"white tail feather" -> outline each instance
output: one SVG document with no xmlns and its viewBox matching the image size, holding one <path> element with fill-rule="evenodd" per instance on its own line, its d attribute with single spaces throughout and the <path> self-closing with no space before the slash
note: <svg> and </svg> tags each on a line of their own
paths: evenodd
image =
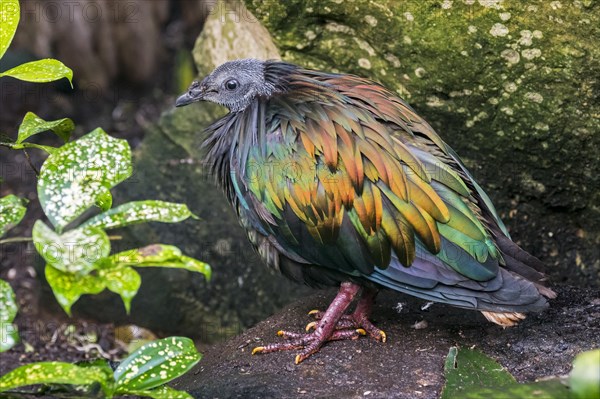
<svg viewBox="0 0 600 399">
<path fill-rule="evenodd" d="M 496 312 L 482 311 L 481 313 L 490 321 L 503 327 L 510 327 L 514 326 L 526 318 L 526 314 L 515 312 Z"/>
</svg>

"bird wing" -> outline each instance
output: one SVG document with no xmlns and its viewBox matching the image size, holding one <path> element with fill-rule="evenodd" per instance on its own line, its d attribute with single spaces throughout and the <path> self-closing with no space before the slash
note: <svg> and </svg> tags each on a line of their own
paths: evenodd
<svg viewBox="0 0 600 399">
<path fill-rule="evenodd" d="M 432 255 L 467 279 L 486 281 L 496 277 L 502 257 L 494 241 L 490 228 L 505 229 L 484 192 L 477 186 L 456 156 L 431 128 L 403 101 L 382 87 L 360 78 L 311 72 L 293 79 L 293 88 L 286 93 L 272 98 L 254 114 L 262 112 L 265 123 L 243 157 L 242 180 L 247 189 L 243 196 L 247 207 L 252 208 L 262 224 L 261 228 L 277 240 L 279 246 L 310 262 L 356 275 L 370 275 L 377 268 L 383 270 L 396 263 L 409 267 L 418 259 Z"/>
</svg>

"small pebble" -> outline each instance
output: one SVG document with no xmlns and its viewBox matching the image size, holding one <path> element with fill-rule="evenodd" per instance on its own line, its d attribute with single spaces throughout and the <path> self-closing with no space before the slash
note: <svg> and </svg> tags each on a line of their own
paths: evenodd
<svg viewBox="0 0 600 399">
<path fill-rule="evenodd" d="M 428 325 L 427 321 L 423 320 L 420 321 L 415 323 L 412 327 L 413 328 L 417 330 L 424 329 L 428 327 Z"/>
<path fill-rule="evenodd" d="M 7 277 L 8 280 L 13 280 L 16 276 L 17 272 L 15 268 L 11 268 L 8 272 L 6 277 Z"/>
</svg>

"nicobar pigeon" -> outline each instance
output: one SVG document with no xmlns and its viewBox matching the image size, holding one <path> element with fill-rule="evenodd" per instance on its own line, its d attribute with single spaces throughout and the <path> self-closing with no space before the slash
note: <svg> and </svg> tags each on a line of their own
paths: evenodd
<svg viewBox="0 0 600 399">
<path fill-rule="evenodd" d="M 378 289 L 387 288 L 427 300 L 480 311 L 489 320 L 502 326 L 510 326 L 525 318 L 524 312 L 541 311 L 556 294 L 546 286 L 541 262 L 514 243 L 488 196 L 475 181 L 458 156 L 406 102 L 380 84 L 357 76 L 306 69 L 286 62 L 244 59 L 224 63 L 200 82 L 194 82 L 187 93 L 177 99 L 176 107 L 199 101 L 210 101 L 227 107 L 231 112 L 208 127 L 203 145 L 210 170 L 233 206 L 251 242 L 267 265 L 293 280 L 315 287 L 338 286 L 339 292 L 326 311 L 310 311 L 317 321 L 309 324 L 306 333 L 278 331 L 284 341 L 255 348 L 252 354 L 301 349 L 295 360 L 298 364 L 318 351 L 327 341 L 358 338 L 362 334 L 384 342 L 387 335 L 368 320 Z M 346 312 L 356 297 L 358 301 L 352 313 Z"/>
</svg>

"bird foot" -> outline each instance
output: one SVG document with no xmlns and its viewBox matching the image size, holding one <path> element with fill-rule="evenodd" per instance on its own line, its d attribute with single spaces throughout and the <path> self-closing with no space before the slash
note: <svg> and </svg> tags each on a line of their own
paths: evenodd
<svg viewBox="0 0 600 399">
<path fill-rule="evenodd" d="M 252 354 L 263 354 L 282 351 L 303 349 L 295 358 L 295 364 L 299 364 L 310 356 L 315 353 L 328 341 L 349 340 L 355 340 L 368 333 L 363 329 L 359 328 L 357 329 L 348 329 L 336 330 L 329 337 L 325 337 L 320 334 L 318 330 L 310 333 L 298 333 L 281 330 L 277 332 L 277 335 L 287 340 L 286 341 L 257 347 L 253 349 Z"/>
<path fill-rule="evenodd" d="M 362 329 L 372 338 L 381 342 L 386 342 L 387 336 L 385 332 L 374 325 L 365 315 L 356 311 L 351 314 L 344 314 L 336 324 L 336 330 L 353 329 Z M 311 310 L 308 314 L 312 316 L 317 320 L 321 320 L 325 312 L 318 310 Z M 307 332 L 318 327 L 318 322 L 312 321 L 305 328 Z"/>
<path fill-rule="evenodd" d="M 385 342 L 386 334 L 373 325 L 368 319 L 377 291 L 364 287 L 361 297 L 357 304 L 356 308 L 352 314 L 345 314 L 348 307 L 361 289 L 359 285 L 349 282 L 343 282 L 338 293 L 328 308 L 326 312 L 312 311 L 308 313 L 318 318 L 317 322 L 309 323 L 306 328 L 306 333 L 298 333 L 281 330 L 277 334 L 287 341 L 253 348 L 252 354 L 279 352 L 280 351 L 302 349 L 295 359 L 295 363 L 298 364 L 319 350 L 327 341 L 345 340 L 349 339 L 353 340 L 357 339 L 362 335 L 369 335 L 379 341 Z M 315 331 L 309 332 L 313 327 Z"/>
</svg>

